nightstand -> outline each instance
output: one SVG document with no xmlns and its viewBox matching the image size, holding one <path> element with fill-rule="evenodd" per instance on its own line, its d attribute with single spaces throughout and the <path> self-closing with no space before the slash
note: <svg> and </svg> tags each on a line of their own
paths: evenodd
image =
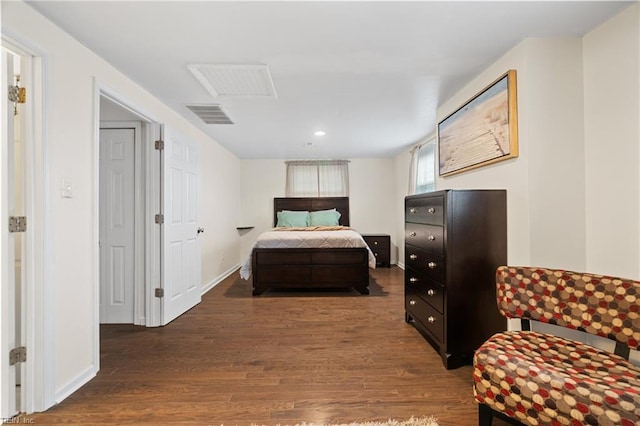
<svg viewBox="0 0 640 426">
<path fill-rule="evenodd" d="M 376 258 L 376 264 L 382 266 L 391 267 L 390 260 L 390 236 L 386 234 L 365 234 L 367 235 L 362 235 L 365 241 L 371 250 L 374 254 Z"/>
</svg>

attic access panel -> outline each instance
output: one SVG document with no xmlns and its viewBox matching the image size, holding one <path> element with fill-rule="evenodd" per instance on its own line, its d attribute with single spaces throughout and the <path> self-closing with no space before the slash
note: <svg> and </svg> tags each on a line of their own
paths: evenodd
<svg viewBox="0 0 640 426">
<path fill-rule="evenodd" d="M 221 97 L 244 97 L 267 98 L 277 98 L 276 91 L 267 65 L 227 64 L 191 64 L 187 66 L 197 79 L 214 98 Z"/>
</svg>

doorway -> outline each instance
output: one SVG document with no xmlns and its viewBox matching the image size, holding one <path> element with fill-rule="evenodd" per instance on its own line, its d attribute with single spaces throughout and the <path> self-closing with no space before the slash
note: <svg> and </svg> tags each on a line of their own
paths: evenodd
<svg viewBox="0 0 640 426">
<path fill-rule="evenodd" d="M 144 164 L 142 160 L 142 130 L 144 123 L 140 121 L 139 117 L 115 104 L 108 99 L 102 96 L 100 102 L 99 165 L 99 203 L 100 313 L 100 323 L 117 323 L 146 325 L 144 313 L 144 219 L 143 213 L 144 175 Z"/>
<path fill-rule="evenodd" d="M 0 357 L 0 418 L 9 418 L 17 413 L 29 413 L 54 404 L 53 347 L 51 337 L 53 333 L 51 306 L 44 302 L 53 299 L 50 282 L 50 265 L 45 261 L 49 252 L 48 225 L 48 169 L 46 165 L 47 151 L 43 136 L 43 58 L 38 52 L 3 35 L 2 40 L 2 114 L 2 147 L 0 155 L 0 194 L 1 198 L 0 221 L 3 227 L 0 249 L 0 324 L 6 325 L 1 328 Z M 16 217 L 26 227 L 24 232 L 6 232 L 10 216 Z M 24 89 L 17 102 L 10 101 L 9 86 L 17 86 Z"/>
<path fill-rule="evenodd" d="M 110 323 L 131 324 L 146 326 L 152 324 L 147 322 L 146 308 L 145 263 L 145 192 L 157 190 L 154 186 L 145 184 L 144 146 L 151 142 L 143 135 L 149 132 L 150 123 L 143 120 L 140 116 L 101 94 L 99 106 L 99 115 L 100 127 L 98 140 L 99 158 L 99 270 L 99 323 L 104 324 Z"/>
<path fill-rule="evenodd" d="M 8 314 L 2 320 L 8 320 L 8 326 L 3 335 L 3 344 L 7 338 L 8 347 L 1 349 L 9 351 L 8 368 L 3 365 L 3 391 L 0 395 L 4 398 L 2 411 L 12 416 L 22 410 L 22 384 L 24 353 L 23 330 L 24 325 L 22 296 L 24 289 L 23 261 L 26 261 L 24 254 L 23 234 L 26 230 L 26 216 L 24 212 L 23 165 L 22 133 L 24 117 L 23 104 L 26 99 L 26 92 L 20 87 L 21 61 L 20 55 L 2 47 L 3 87 L 3 100 L 4 104 L 2 122 L 3 131 L 0 169 L 2 173 L 0 180 L 2 184 L 2 222 L 10 224 L 8 234 L 3 233 L 1 253 L 4 260 L 2 266 L 2 310 Z"/>
</svg>

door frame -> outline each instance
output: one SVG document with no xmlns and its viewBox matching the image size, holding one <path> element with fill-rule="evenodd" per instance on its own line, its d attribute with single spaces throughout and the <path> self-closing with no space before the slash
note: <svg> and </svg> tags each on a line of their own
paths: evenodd
<svg viewBox="0 0 640 426">
<path fill-rule="evenodd" d="M 134 129 L 134 135 L 134 243 L 133 251 L 134 255 L 133 314 L 132 324 L 137 325 L 146 325 L 145 312 L 145 285 L 144 264 L 145 260 L 144 239 L 144 196 L 145 190 L 144 185 L 144 163 L 142 160 L 142 130 L 143 122 L 139 121 L 109 121 L 101 120 L 99 131 L 103 129 Z M 103 285 L 100 281 L 100 290 L 102 295 Z M 101 169 L 98 169 L 98 178 L 101 174 Z M 99 268 L 104 267 L 100 262 Z M 98 207 L 102 208 L 100 202 Z M 99 215 L 103 210 L 99 210 Z"/>
<path fill-rule="evenodd" d="M 93 145 L 94 179 L 93 183 L 95 194 L 99 194 L 99 167 L 100 129 L 101 125 L 100 114 L 100 99 L 103 97 L 139 118 L 142 130 L 140 147 L 142 167 L 140 200 L 143 205 L 140 209 L 140 217 L 136 217 L 140 233 L 144 233 L 143 243 L 139 250 L 142 257 L 140 274 L 144 273 L 144 282 L 141 291 L 144 300 L 135 306 L 144 307 L 143 315 L 134 315 L 135 319 L 144 317 L 144 324 L 139 324 L 148 327 L 161 326 L 161 299 L 155 297 L 154 288 L 161 287 L 160 278 L 160 227 L 151 219 L 161 211 L 161 168 L 159 151 L 154 149 L 154 142 L 160 138 L 162 124 L 151 114 L 123 95 L 102 82 L 94 78 L 94 140 Z M 100 351 L 100 250 L 99 246 L 100 222 L 99 214 L 100 210 L 99 195 L 94 199 L 94 237 L 96 242 L 93 255 L 96 266 L 94 280 L 95 284 L 94 299 L 94 363 L 97 373 L 99 369 Z"/>
<path fill-rule="evenodd" d="M 49 150 L 45 132 L 47 107 L 45 72 L 47 61 L 45 54 L 27 41 L 2 33 L 1 38 L 2 47 L 10 50 L 21 57 L 21 85 L 27 89 L 27 103 L 22 106 L 24 121 L 22 138 L 23 150 L 22 164 L 23 170 L 24 212 L 28 219 L 28 229 L 23 238 L 23 265 L 24 281 L 21 307 L 22 341 L 28 351 L 27 362 L 22 366 L 21 389 L 21 411 L 28 413 L 45 410 L 55 404 L 54 314 L 54 291 L 52 281 L 51 233 L 50 178 Z M 3 323 L 8 318 L 0 318 Z"/>
</svg>

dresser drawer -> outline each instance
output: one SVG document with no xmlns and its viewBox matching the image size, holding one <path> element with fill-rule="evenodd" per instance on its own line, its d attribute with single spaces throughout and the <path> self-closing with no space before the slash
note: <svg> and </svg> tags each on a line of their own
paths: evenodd
<svg viewBox="0 0 640 426">
<path fill-rule="evenodd" d="M 444 283 L 445 273 L 445 257 L 440 255 L 435 254 L 407 244 L 405 247 L 405 266 L 425 275 L 429 278 L 437 281 L 440 283 Z"/>
<path fill-rule="evenodd" d="M 411 292 L 420 296 L 437 310 L 441 313 L 444 313 L 444 287 L 440 284 L 423 276 L 422 274 L 419 274 L 414 271 L 408 269 L 405 273 L 405 288 L 409 288 Z"/>
<path fill-rule="evenodd" d="M 405 242 L 407 243 L 444 256 L 444 227 L 440 226 L 409 223 L 405 223 Z"/>
<path fill-rule="evenodd" d="M 381 234 L 375 235 L 370 234 L 368 235 L 362 235 L 365 241 L 373 253 L 376 258 L 377 265 L 383 265 L 390 268 L 390 236 L 385 234 Z"/>
<path fill-rule="evenodd" d="M 364 239 L 371 249 L 378 248 L 376 247 L 381 247 L 385 248 L 390 246 L 390 239 L 389 235 L 362 235 Z"/>
<path fill-rule="evenodd" d="M 420 223 L 438 225 L 444 225 L 444 196 L 435 196 L 431 197 L 416 199 L 407 199 L 405 203 L 405 218 L 406 222 L 415 223 Z"/>
<path fill-rule="evenodd" d="M 407 288 L 405 296 L 405 308 L 407 312 L 436 338 L 440 342 L 444 342 L 444 318 L 442 314 L 438 312 L 430 305 L 421 298 L 411 291 L 411 288 Z"/>
</svg>

